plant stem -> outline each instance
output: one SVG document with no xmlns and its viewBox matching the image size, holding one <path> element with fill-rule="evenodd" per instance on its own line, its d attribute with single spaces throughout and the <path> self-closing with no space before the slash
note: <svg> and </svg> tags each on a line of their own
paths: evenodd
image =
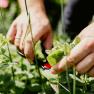
<svg viewBox="0 0 94 94">
<path fill-rule="evenodd" d="M 8 42 L 7 44 L 8 50 L 10 62 L 13 63 L 13 62 L 10 50 Z M 15 81 L 15 77 L 14 70 L 13 66 L 11 67 L 13 80 Z"/>
<path fill-rule="evenodd" d="M 73 94 L 76 94 L 76 74 L 75 65 L 73 68 L 73 73 L 74 77 L 73 82 Z"/>
<path fill-rule="evenodd" d="M 65 89 L 69 94 L 70 92 L 70 90 L 65 87 L 65 86 L 60 83 L 58 83 L 61 87 Z"/>
<path fill-rule="evenodd" d="M 34 62 L 36 66 L 36 69 L 38 73 L 40 78 L 40 82 L 42 87 L 42 91 L 44 91 L 44 87 L 42 81 L 42 76 L 39 68 L 37 59 L 35 53 L 35 45 L 33 37 L 31 25 L 30 14 L 28 10 L 27 4 L 26 0 L 25 0 L 25 4 L 27 15 L 28 19 L 29 17 L 29 23 L 28 21 L 29 26 L 28 24 L 31 35 L 32 43 L 34 53 L 35 59 L 34 57 L 35 61 L 36 62 Z M 27 30 L 27 32 L 28 32 L 28 31 Z"/>
<path fill-rule="evenodd" d="M 68 69 L 66 64 L 66 78 L 69 90 L 71 91 L 69 78 L 69 74 Z M 69 93 L 71 94 L 71 92 Z"/>
<path fill-rule="evenodd" d="M 9 44 L 7 42 L 7 46 L 9 57 L 10 62 L 13 63 L 12 57 L 11 54 L 9 47 Z M 12 69 L 12 75 L 14 81 L 14 70 L 12 65 L 11 71 Z M 3 20 L 3 16 L 4 16 L 2 12 L 2 7 L 1 10 L 1 16 Z M 4 21 L 2 23 L 4 26 Z M 5 27 L 4 28 L 5 30 Z M 6 36 L 5 37 L 6 39 Z"/>
<path fill-rule="evenodd" d="M 61 6 L 61 19 L 62 23 L 61 21 L 62 25 L 62 26 L 61 30 L 62 28 L 61 32 L 63 29 L 63 33 L 65 33 L 64 18 L 64 4 L 63 6 L 65 0 L 60 0 Z M 68 73 L 69 75 L 68 69 L 66 64 L 66 78 L 68 85 L 69 90 L 71 91 L 70 84 L 69 77 Z M 66 50 L 67 52 L 67 47 Z M 71 94 L 71 92 L 69 93 Z M 62 3 L 63 1 L 63 4 Z"/>
<path fill-rule="evenodd" d="M 27 6 L 27 4 L 26 0 L 25 0 L 25 4 L 27 15 L 28 17 L 29 14 Z"/>
<path fill-rule="evenodd" d="M 85 73 L 84 75 L 85 81 L 83 88 L 83 93 L 85 94 L 87 89 L 87 80 L 86 82 L 87 77 Z"/>
<path fill-rule="evenodd" d="M 13 62 L 10 50 L 9 45 L 7 42 L 7 46 L 9 57 L 10 62 L 13 63 Z M 14 69 L 12 65 L 11 69 L 12 73 L 12 78 L 15 84 L 15 78 Z M 2 8 L 0 8 L 1 10 L 1 15 L 2 19 L 5 19 L 2 17 L 4 17 L 6 16 L 2 13 L 2 11 L 3 13 Z M 4 25 L 4 21 L 2 21 L 3 26 Z M 5 26 L 4 29 L 5 30 L 6 30 Z M 6 36 L 5 37 L 6 39 Z M 15 91 L 15 88 L 14 89 Z M 6 93 L 6 90 L 5 91 Z"/>
</svg>

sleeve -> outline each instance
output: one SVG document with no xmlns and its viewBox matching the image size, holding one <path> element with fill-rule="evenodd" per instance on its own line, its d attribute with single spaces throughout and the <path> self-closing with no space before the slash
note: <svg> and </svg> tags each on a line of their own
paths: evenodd
<svg viewBox="0 0 94 94">
<path fill-rule="evenodd" d="M 46 12 L 48 16 L 52 26 L 54 30 L 56 29 L 58 22 L 60 18 L 61 10 L 60 4 L 58 4 L 53 0 L 43 0 L 46 2 L 44 2 L 46 10 Z"/>
<path fill-rule="evenodd" d="M 92 19 L 92 18 L 94 11 L 94 0 L 69 0 L 69 1 L 65 8 L 64 13 L 64 22 L 65 30 L 69 36 L 73 39 L 81 30 L 87 26 Z"/>
</svg>

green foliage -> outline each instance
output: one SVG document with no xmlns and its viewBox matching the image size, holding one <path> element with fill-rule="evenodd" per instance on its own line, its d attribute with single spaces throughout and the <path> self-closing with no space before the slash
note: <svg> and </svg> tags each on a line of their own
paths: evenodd
<svg viewBox="0 0 94 94">
<path fill-rule="evenodd" d="M 53 66 L 54 65 L 60 61 L 60 59 L 61 59 L 65 56 L 69 54 L 72 48 L 76 46 L 74 45 L 77 45 L 80 41 L 81 40 L 77 37 L 78 38 L 74 38 L 76 39 L 71 43 L 70 44 L 66 42 L 64 43 L 63 44 L 58 42 L 57 45 L 58 46 L 53 47 L 53 49 L 49 51 L 49 55 L 47 57 L 48 62 Z"/>
<path fill-rule="evenodd" d="M 35 65 L 32 65 L 29 63 L 24 59 L 18 55 L 17 56 L 16 49 L 10 45 L 8 41 L 5 37 L 0 34 L 0 93 L 3 94 L 24 94 L 31 93 L 38 94 L 40 91 L 40 94 L 42 94 L 43 93 L 41 85 L 40 77 L 36 69 Z M 52 75 L 49 70 L 44 70 L 41 68 L 40 67 L 40 71 L 42 75 L 42 81 L 44 88 L 44 92 L 47 94 L 48 94 L 49 90 L 51 92 L 53 92 L 52 87 L 51 89 L 50 83 L 57 85 L 59 85 L 61 93 L 58 94 L 62 94 L 63 91 L 64 93 L 65 94 L 71 94 L 67 91 L 71 91 L 72 94 L 73 87 L 72 89 L 72 86 L 69 90 L 68 83 L 66 77 L 66 72 L 61 73 L 60 76 L 56 75 Z M 58 63 L 61 58 L 69 53 L 72 48 L 80 42 L 79 38 L 76 38 L 72 43 L 55 41 L 53 41 L 59 45 L 54 45 L 53 49 L 49 51 L 45 51 L 48 53 L 48 58 L 47 56 L 48 63 L 49 61 L 51 65 Z M 89 77 L 86 75 L 79 75 L 76 71 L 76 75 L 74 75 L 72 69 L 70 69 L 69 71 L 68 69 L 68 74 L 69 84 L 72 85 L 73 85 L 73 80 L 76 80 L 76 94 L 85 94 L 89 92 L 94 93 L 93 89 L 94 85 L 93 83 L 94 79 L 93 77 Z M 42 54 L 41 42 L 38 42 L 36 46 L 36 55 L 38 60 L 45 62 L 46 60 L 46 59 L 43 53 Z M 12 62 L 10 59 L 9 50 L 12 57 Z M 90 91 L 88 91 L 88 88 L 90 88 Z M 61 79 L 60 81 L 58 80 Z M 39 61 L 38 63 L 40 63 Z M 9 46 L 9 49 L 8 48 Z M 53 63 L 54 62 L 56 63 Z"/>
<path fill-rule="evenodd" d="M 14 47 L 11 46 L 13 45 L 10 46 L 8 41 L 4 36 L 0 34 L 0 93 L 3 94 L 24 94 L 31 93 L 36 94 L 42 91 L 40 84 L 41 84 L 40 82 L 40 78 L 38 73 L 36 71 L 35 65 L 32 65 L 26 61 L 21 57 L 18 55 L 17 54 Z M 46 93 L 50 91 L 52 91 L 52 89 L 49 84 L 48 82 L 47 84 L 47 79 L 43 77 L 43 82 L 45 87 L 45 91 Z M 12 61 L 14 62 L 11 62 L 9 54 L 9 50 L 10 49 L 11 49 L 10 53 L 12 57 Z M 8 48 L 9 45 L 9 49 Z"/>
<path fill-rule="evenodd" d="M 11 24 L 13 20 L 19 11 L 18 11 L 17 7 L 17 3 L 13 0 L 9 1 L 11 0 L 8 1 L 13 2 L 9 4 L 11 5 L 6 9 L 4 9 L 0 8 L 0 33 L 6 34 L 6 33 L 9 28 L 9 27 Z"/>
<path fill-rule="evenodd" d="M 71 69 L 67 70 L 66 72 L 62 72 L 62 73 L 58 75 L 54 75 L 50 73 L 50 70 L 45 70 L 40 67 L 39 71 L 40 71 L 40 75 L 39 73 L 37 70 L 35 65 L 31 64 L 17 54 L 16 49 L 11 45 L 9 43 L 8 39 L 6 39 L 6 37 L 1 34 L 0 35 L 0 94 L 52 94 L 50 93 L 57 94 L 75 94 L 73 93 L 80 94 L 94 94 L 94 78 L 87 75 L 79 75 L 78 72 L 76 72 Z M 45 52 L 49 55 L 46 57 L 46 55 L 42 52 L 43 48 L 41 47 L 41 43 L 40 41 L 36 44 L 35 49 L 37 63 L 45 63 L 47 60 L 52 66 L 54 65 L 60 61 L 61 59 L 62 58 L 70 53 L 71 49 L 80 42 L 80 39 L 78 37 L 71 43 L 69 38 L 65 35 L 61 36 L 56 35 L 54 39 L 53 47 L 52 50 L 48 50 Z M 10 2 L 13 2 L 9 8 L 7 9 L 1 9 L 0 22 L 0 33 L 1 31 L 4 35 L 6 33 L 10 25 L 16 14 L 17 13 L 18 13 L 16 6 L 13 1 L 14 0 L 10 0 Z M 61 4 L 65 4 L 67 0 L 54 0 L 56 3 Z M 53 86 L 57 86 L 60 88 L 56 88 L 56 93 L 55 93 L 50 85 L 51 83 Z"/>
<path fill-rule="evenodd" d="M 64 54 L 63 50 L 61 49 L 57 49 L 54 51 L 50 53 L 52 54 L 49 54 L 48 58 L 47 56 L 47 59 L 51 66 L 52 66 L 59 62 L 62 57 Z"/>
<path fill-rule="evenodd" d="M 69 88 L 70 92 L 71 90 L 71 94 L 83 94 L 88 94 L 89 91 L 89 94 L 91 94 L 92 90 L 89 90 L 88 92 L 88 88 L 92 88 L 91 81 L 93 81 L 94 79 L 93 77 L 90 77 L 86 75 L 79 75 L 77 71 L 76 73 L 75 70 L 70 69 L 68 70 L 67 71 L 67 75 L 66 72 L 61 73 L 60 76 L 61 80 L 60 83 L 61 83 L 68 88 Z M 80 41 L 80 38 L 78 37 L 76 37 L 72 43 L 66 42 L 68 41 L 61 43 L 63 42 L 57 41 L 55 41 L 55 44 L 53 48 L 51 49 L 53 50 L 47 51 L 48 55 L 47 59 L 50 64 L 53 65 L 57 64 L 60 60 L 61 58 L 69 54 L 72 48 L 76 46 Z M 66 93 L 64 93 L 64 94 L 70 94 L 70 93 L 67 92 L 67 93 L 65 92 L 67 91 L 66 89 L 62 89 L 62 88 L 61 86 L 61 91 Z M 72 85 L 74 87 L 68 87 Z M 67 80 L 68 78 L 69 82 Z M 61 92 L 60 94 L 62 94 Z"/>
</svg>

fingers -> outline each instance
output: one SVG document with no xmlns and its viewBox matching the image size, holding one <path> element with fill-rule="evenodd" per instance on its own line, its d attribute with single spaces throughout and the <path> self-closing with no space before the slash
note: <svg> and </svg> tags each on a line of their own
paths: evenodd
<svg viewBox="0 0 94 94">
<path fill-rule="evenodd" d="M 92 53 L 86 57 L 81 61 L 77 64 L 76 69 L 79 73 L 84 74 L 82 73 L 87 73 L 94 65 L 94 53 Z"/>
<path fill-rule="evenodd" d="M 52 33 L 50 31 L 45 31 L 45 33 L 44 32 L 42 33 L 42 31 L 41 32 L 42 34 L 40 34 L 40 32 L 35 33 L 33 32 L 33 34 L 31 34 L 31 32 L 28 34 L 28 36 L 27 35 L 25 40 L 25 44 L 24 44 L 24 53 L 26 55 L 26 57 L 33 60 L 34 59 L 34 46 L 35 46 L 36 42 L 40 40 L 42 40 L 43 41 L 43 45 L 44 45 L 45 49 L 51 49 L 52 46 Z M 42 35 L 40 36 L 40 35 Z M 49 29 L 48 29 L 49 30 Z M 32 38 L 33 37 L 33 38 Z M 42 38 L 42 39 L 41 39 Z"/>
<path fill-rule="evenodd" d="M 20 25 L 17 26 L 17 31 L 15 39 L 15 44 L 18 49 L 19 47 L 20 52 L 24 54 L 25 56 L 29 61 L 34 59 L 34 52 L 33 45 L 34 45 L 32 41 L 32 39 L 31 32 L 27 34 L 28 30 L 27 32 L 27 25 L 22 26 Z M 34 40 L 35 40 L 35 39 L 34 38 Z"/>
<path fill-rule="evenodd" d="M 16 21 L 14 21 L 11 26 L 7 34 L 7 37 L 11 43 L 14 43 L 15 38 L 17 30 L 16 27 Z"/>
<path fill-rule="evenodd" d="M 19 47 L 19 51 L 20 51 L 28 58 L 33 60 L 34 58 L 34 46 L 37 41 L 42 40 L 43 40 L 43 42 L 45 49 L 50 49 L 52 46 L 52 35 L 50 31 L 51 31 L 51 27 L 50 27 L 48 19 L 46 17 L 45 19 L 43 18 L 45 20 L 40 20 L 40 16 L 36 21 L 36 18 L 33 18 L 32 23 L 32 34 L 33 36 L 32 36 L 31 36 L 30 26 L 28 29 L 27 27 L 28 23 L 27 19 L 25 19 L 25 16 L 21 15 L 13 22 L 13 24 L 11 26 L 9 31 L 7 35 L 10 39 L 11 42 L 15 44 L 18 49 Z M 30 34 L 28 31 L 28 34 L 26 34 L 28 30 L 29 32 L 30 30 Z M 33 42 L 33 41 L 34 40 L 34 41 L 34 45 Z M 22 19 L 23 17 L 24 19 Z M 33 40 L 32 39 L 32 38 L 33 37 L 33 39 Z"/>
<path fill-rule="evenodd" d="M 23 30 L 22 34 L 19 47 L 22 52 L 24 50 L 25 40 L 27 36 L 27 25 L 24 25 L 22 28 L 22 32 Z"/>
<path fill-rule="evenodd" d="M 47 36 L 46 34 L 46 37 L 43 43 L 43 46 L 46 47 L 44 48 L 48 50 L 52 48 L 53 38 L 52 37 L 52 33 L 50 31 L 50 34 L 49 32 Z"/>
<path fill-rule="evenodd" d="M 65 70 L 67 70 L 67 65 L 68 67 L 67 62 L 67 56 L 65 56 L 59 63 L 52 67 L 50 72 L 53 74 L 56 74 L 61 72 Z"/>
<path fill-rule="evenodd" d="M 17 26 L 17 31 L 15 39 L 15 45 L 18 49 L 19 48 L 20 42 L 22 35 L 23 30 L 22 32 L 22 26 L 20 25 Z"/>
<path fill-rule="evenodd" d="M 24 53 L 27 59 L 32 59 L 33 61 L 34 57 L 34 42 L 36 42 L 32 40 L 31 34 L 28 34 L 28 35 L 25 40 L 24 49 Z"/>
<path fill-rule="evenodd" d="M 65 68 L 68 68 L 76 64 L 82 60 L 82 58 L 83 60 L 85 56 L 86 57 L 91 51 L 91 47 L 92 49 L 91 42 L 90 44 L 88 43 L 92 40 L 88 39 L 89 40 L 86 39 L 84 40 L 83 40 L 76 46 L 72 49 L 69 55 L 70 56 L 66 56 L 68 57 L 62 59 L 59 63 L 52 67 L 51 72 L 52 73 L 54 74 L 59 73 L 65 70 L 67 69 Z"/>
</svg>

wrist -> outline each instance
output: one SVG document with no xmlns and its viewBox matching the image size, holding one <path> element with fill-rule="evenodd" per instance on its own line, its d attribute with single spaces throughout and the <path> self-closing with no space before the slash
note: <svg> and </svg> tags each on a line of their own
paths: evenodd
<svg viewBox="0 0 94 94">
<path fill-rule="evenodd" d="M 21 12 L 25 12 L 26 10 L 26 5 L 27 3 L 27 9 L 30 10 L 34 10 L 45 11 L 44 2 L 44 0 L 26 0 L 26 2 L 25 4 L 25 0 L 18 0 L 19 2 L 19 7 L 20 5 Z M 21 1 L 22 1 L 22 2 L 21 3 Z"/>
<path fill-rule="evenodd" d="M 34 12 L 40 12 L 45 13 L 45 9 L 44 6 L 38 5 L 34 5 L 36 6 L 32 6 L 28 8 L 28 11 L 33 13 Z M 25 9 L 24 11 L 26 11 Z"/>
</svg>

